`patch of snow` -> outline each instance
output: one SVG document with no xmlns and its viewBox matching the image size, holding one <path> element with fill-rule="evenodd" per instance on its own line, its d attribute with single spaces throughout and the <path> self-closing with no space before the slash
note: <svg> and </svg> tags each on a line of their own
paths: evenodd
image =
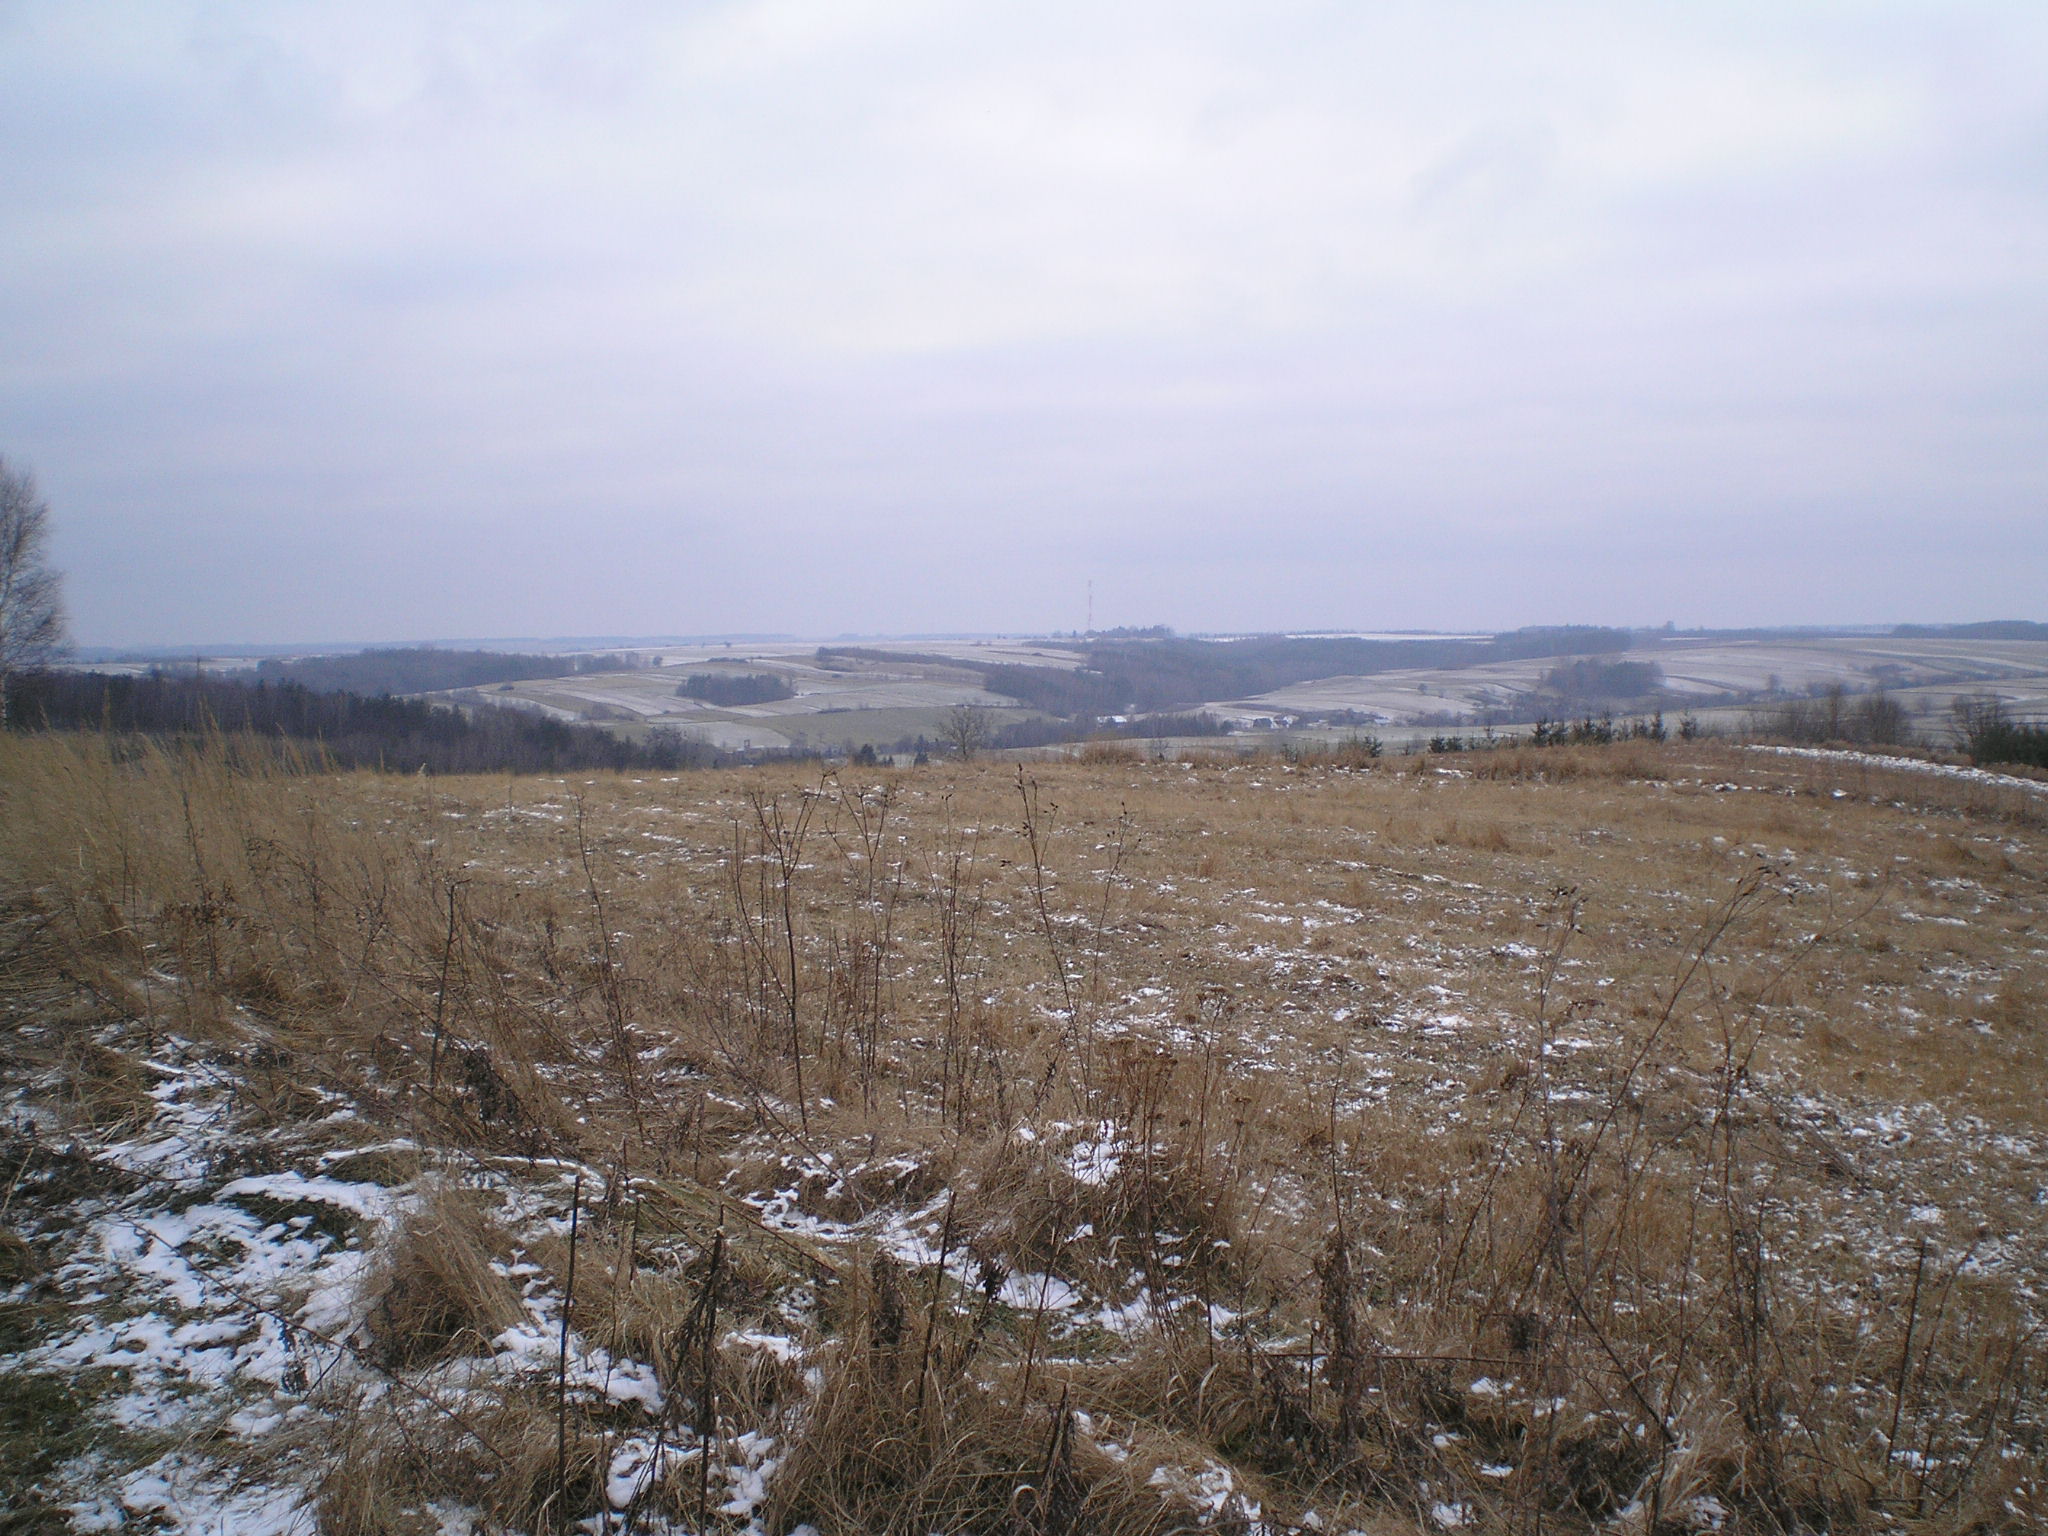
<svg viewBox="0 0 2048 1536">
<path fill-rule="evenodd" d="M 85 1532 L 113 1531 L 142 1525 L 169 1536 L 311 1536 L 317 1528 L 316 1514 L 295 1488 L 251 1484 L 246 1479 L 181 1451 L 175 1451 L 120 1478 L 114 1487 L 93 1498 L 68 1506 L 74 1529 Z"/>
<path fill-rule="evenodd" d="M 1116 1176 L 1120 1170 L 1123 1158 L 1130 1150 L 1127 1144 L 1113 1136 L 1110 1124 L 1105 1122 L 1099 1134 L 1100 1139 L 1078 1141 L 1069 1152 L 1065 1160 L 1066 1170 L 1075 1181 L 1090 1186 L 1101 1186 Z"/>
<path fill-rule="evenodd" d="M 1004 1304 L 1019 1310 L 1065 1311 L 1076 1306 L 1080 1299 L 1079 1293 L 1068 1283 L 1054 1276 L 1043 1274 L 1010 1276 L 1002 1286 L 997 1298 Z"/>
</svg>

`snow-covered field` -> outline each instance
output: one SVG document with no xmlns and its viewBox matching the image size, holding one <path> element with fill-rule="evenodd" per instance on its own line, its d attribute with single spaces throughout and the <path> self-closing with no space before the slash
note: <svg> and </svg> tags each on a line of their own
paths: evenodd
<svg viewBox="0 0 2048 1536">
<path fill-rule="evenodd" d="M 1602 660 L 1652 662 L 1663 668 L 1667 688 L 1704 708 L 1729 695 L 1775 692 L 1794 696 L 1835 683 L 1861 692 L 1881 685 L 1915 712 L 1942 715 L 1957 694 L 1987 694 L 2002 698 L 2025 714 L 2048 713 L 2048 643 L 1831 637 L 1802 642 L 1669 642 L 1639 647 Z M 1210 707 L 1234 719 L 1348 709 L 1379 717 L 1386 724 L 1405 725 L 1442 716 L 1479 720 L 1489 711 L 1520 710 L 1555 658 L 1490 664 L 1470 668 L 1399 671 L 1363 677 L 1321 679 Z"/>
<path fill-rule="evenodd" d="M 661 652 L 662 667 L 519 683 L 504 687 L 460 691 L 459 699 L 470 705 L 536 708 L 567 719 L 627 719 L 676 729 L 725 749 L 787 747 L 805 717 L 832 711 L 928 711 L 927 730 L 935 732 L 943 712 L 962 703 L 994 708 L 1015 707 L 1013 701 L 980 688 L 974 672 L 909 660 L 897 667 L 869 661 L 849 670 L 818 665 L 815 644 L 797 648 L 749 647 L 684 658 Z M 692 673 L 765 675 L 781 680 L 795 692 L 792 698 L 751 705 L 713 707 L 676 691 Z M 955 646 L 949 650 L 984 660 L 1004 659 L 1035 665 L 1073 666 L 1072 653 L 1044 653 L 1025 646 Z"/>
</svg>

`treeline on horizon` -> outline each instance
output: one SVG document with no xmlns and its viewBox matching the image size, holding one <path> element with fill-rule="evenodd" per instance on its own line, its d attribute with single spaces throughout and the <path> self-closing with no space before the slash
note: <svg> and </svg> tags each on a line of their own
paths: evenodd
<svg viewBox="0 0 2048 1536">
<path fill-rule="evenodd" d="M 2048 640 L 2048 623 L 2019 620 L 2001 620 L 1970 623 L 1943 625 L 1899 624 L 1890 631 L 1895 638 L 1928 638 L 2014 640 Z"/>
<path fill-rule="evenodd" d="M 321 693 L 344 692 L 367 696 L 422 693 L 583 674 L 634 670 L 638 664 L 629 656 L 605 654 L 566 656 L 425 647 L 370 648 L 354 654 L 309 657 L 291 660 L 265 659 L 256 667 L 257 680 L 273 684 L 297 684 Z"/>
<path fill-rule="evenodd" d="M 636 741 L 592 725 L 571 724 L 504 707 L 469 711 L 423 700 L 320 691 L 301 683 L 162 673 L 137 676 L 45 671 L 20 675 L 9 682 L 9 726 L 15 730 L 78 729 L 157 737 L 191 738 L 245 734 L 295 746 L 323 766 L 444 774 L 495 772 L 540 773 L 586 770 L 674 770 L 716 766 L 733 758 L 674 730 L 657 730 Z"/>
</svg>

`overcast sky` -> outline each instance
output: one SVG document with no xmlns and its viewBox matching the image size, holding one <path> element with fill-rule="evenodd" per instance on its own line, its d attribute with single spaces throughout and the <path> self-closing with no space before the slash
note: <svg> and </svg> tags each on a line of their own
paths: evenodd
<svg viewBox="0 0 2048 1536">
<path fill-rule="evenodd" d="M 1619 0 L 1615 3 L 783 0 L 620 3 L 0 0 L 0 452 L 35 469 L 52 508 L 79 641 L 117 644 L 724 632 L 1045 631 L 1098 625 L 1167 623 L 1186 630 L 2048 618 L 2048 5 L 2039 0 Z"/>
</svg>

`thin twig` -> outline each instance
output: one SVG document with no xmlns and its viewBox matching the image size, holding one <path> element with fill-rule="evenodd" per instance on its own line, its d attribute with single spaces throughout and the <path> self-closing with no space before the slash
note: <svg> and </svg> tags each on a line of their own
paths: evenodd
<svg viewBox="0 0 2048 1536">
<path fill-rule="evenodd" d="M 557 1456 L 554 1516 L 558 1524 L 566 1525 L 568 1462 L 567 1381 L 571 1323 L 574 1304 L 580 1220 L 580 1198 L 584 1175 L 578 1170 L 573 1183 L 567 1276 L 560 1328 L 557 1394 Z"/>
</svg>

